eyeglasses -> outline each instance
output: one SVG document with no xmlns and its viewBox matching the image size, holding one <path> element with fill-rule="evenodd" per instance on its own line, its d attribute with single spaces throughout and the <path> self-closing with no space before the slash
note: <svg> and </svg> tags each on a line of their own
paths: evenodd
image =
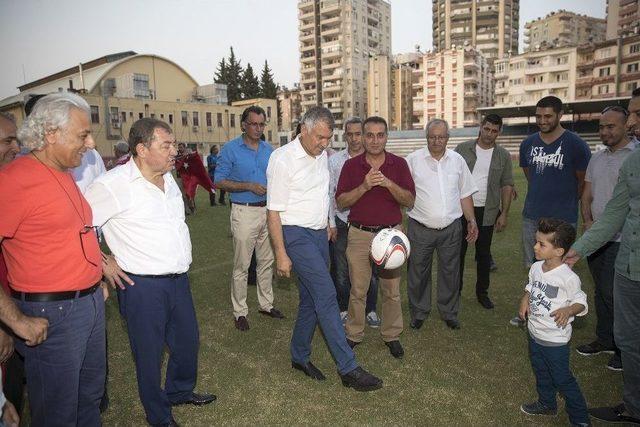
<svg viewBox="0 0 640 427">
<path fill-rule="evenodd" d="M 446 136 L 429 136 L 427 137 L 428 141 L 435 142 L 443 142 L 448 140 L 449 136 L 448 135 Z"/>
<path fill-rule="evenodd" d="M 95 233 L 93 237 L 97 239 L 98 234 L 97 229 L 99 228 L 86 225 L 79 231 L 80 244 L 83 254 L 86 261 L 95 267 L 98 267 L 99 260 L 96 260 L 96 262 L 91 261 L 87 256 L 84 242 L 87 238 L 87 244 L 89 244 L 92 237 L 91 231 Z"/>
<path fill-rule="evenodd" d="M 607 112 L 612 111 L 616 112 L 621 113 L 626 117 L 630 116 L 629 115 L 629 111 L 625 108 L 621 106 L 615 105 L 613 106 L 609 106 L 602 110 L 601 114 L 605 114 Z"/>
<path fill-rule="evenodd" d="M 254 122 L 246 122 L 247 126 L 260 128 L 264 128 L 266 127 L 266 123 L 262 122 L 258 123 Z"/>
</svg>

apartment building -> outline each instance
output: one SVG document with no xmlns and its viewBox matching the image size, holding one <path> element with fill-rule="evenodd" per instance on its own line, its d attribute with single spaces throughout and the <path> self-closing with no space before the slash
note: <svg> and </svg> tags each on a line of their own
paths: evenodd
<svg viewBox="0 0 640 427">
<path fill-rule="evenodd" d="M 284 87 L 279 90 L 276 97 L 278 105 L 278 132 L 290 132 L 295 130 L 302 116 L 301 91 L 299 85 L 296 85 L 291 89 Z"/>
<path fill-rule="evenodd" d="M 606 39 L 612 39 L 622 35 L 640 34 L 640 0 L 607 0 L 606 19 Z"/>
<path fill-rule="evenodd" d="M 518 54 L 519 0 L 432 0 L 432 16 L 433 24 L 432 28 L 433 46 L 435 52 L 462 46 L 471 46 L 477 48 L 491 64 L 495 58 L 500 58 L 509 53 Z"/>
<path fill-rule="evenodd" d="M 413 74 L 413 129 L 423 129 L 431 118 L 441 118 L 447 120 L 451 128 L 458 128 L 479 125 L 481 118 L 477 111 L 479 107 L 493 106 L 493 77 L 490 65 L 487 60 L 479 50 L 469 47 L 460 47 L 455 49 L 449 49 L 439 52 L 430 52 L 420 55 L 419 59 L 408 59 L 406 63 L 415 63 Z"/>
<path fill-rule="evenodd" d="M 564 10 L 550 13 L 544 17 L 526 23 L 524 33 L 524 51 L 528 51 L 544 49 L 554 47 L 567 47 L 576 46 L 587 43 L 595 43 L 604 41 L 606 34 L 606 20 L 575 13 Z"/>
<path fill-rule="evenodd" d="M 370 56 L 391 54 L 391 5 L 385 0 L 298 0 L 298 8 L 300 53 L 302 110 L 306 111 L 310 106 L 323 105 L 331 110 L 338 125 L 351 116 L 365 116 L 367 112 L 367 76 Z"/>
<path fill-rule="evenodd" d="M 535 104 L 541 98 L 548 95 L 554 95 L 565 101 L 575 100 L 576 65 L 577 47 L 569 47 L 530 52 L 495 61 L 495 92 L 496 106 L 511 106 Z"/>
<path fill-rule="evenodd" d="M 597 99 L 630 96 L 632 91 L 640 86 L 640 34 L 628 37 L 621 37 L 597 44 L 578 48 L 577 66 L 576 99 Z"/>
<path fill-rule="evenodd" d="M 369 59 L 368 84 L 368 109 L 367 116 L 376 115 L 385 118 L 388 123 L 389 130 L 402 130 L 411 129 L 413 107 L 412 102 L 412 88 L 413 70 L 410 66 L 394 63 L 392 58 L 385 55 L 379 55 Z"/>
<path fill-rule="evenodd" d="M 149 117 L 164 120 L 171 126 L 178 141 L 184 142 L 201 153 L 206 153 L 212 144 L 222 144 L 242 133 L 240 118 L 242 111 L 249 105 L 258 105 L 265 109 L 268 121 L 264 134 L 270 142 L 277 135 L 276 100 L 258 99 L 240 101 L 231 106 L 219 102 L 226 99 L 226 89 L 214 84 L 200 86 L 182 67 L 168 59 L 156 55 L 140 54 L 130 51 L 105 56 L 47 76 L 19 87 L 19 94 L 0 100 L 0 111 L 11 112 L 20 124 L 25 118 L 24 105 L 33 95 L 67 91 L 78 93 L 89 103 L 91 111 L 91 130 L 99 152 L 105 157 L 114 156 L 113 147 L 116 142 L 127 139 L 131 125 L 140 118 Z"/>
</svg>

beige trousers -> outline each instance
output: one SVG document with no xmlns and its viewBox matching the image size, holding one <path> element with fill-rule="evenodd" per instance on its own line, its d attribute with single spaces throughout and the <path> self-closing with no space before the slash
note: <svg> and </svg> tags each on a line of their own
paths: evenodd
<svg viewBox="0 0 640 427">
<path fill-rule="evenodd" d="M 347 257 L 351 284 L 351 288 L 348 311 L 348 319 L 346 325 L 346 334 L 349 339 L 355 342 L 362 342 L 364 335 L 366 299 L 372 273 L 370 255 L 370 246 L 375 233 L 364 231 L 354 227 L 350 227 L 348 233 Z M 403 324 L 400 294 L 401 267 L 393 270 L 379 269 L 379 289 L 382 293 L 381 334 L 384 341 L 389 342 L 398 339 L 403 330 Z"/>
<path fill-rule="evenodd" d="M 231 287 L 231 299 L 235 318 L 248 315 L 247 296 L 247 282 L 248 272 L 253 252 L 255 247 L 257 264 L 256 270 L 257 274 L 257 296 L 260 310 L 269 311 L 273 308 L 272 269 L 274 258 L 268 234 L 266 219 L 266 207 L 255 207 L 232 204 L 231 209 L 230 220 L 234 251 L 234 263 Z"/>
</svg>

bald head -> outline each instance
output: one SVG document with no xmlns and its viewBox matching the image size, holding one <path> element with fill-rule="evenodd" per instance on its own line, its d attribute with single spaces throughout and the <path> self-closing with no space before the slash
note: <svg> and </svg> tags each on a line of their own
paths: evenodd
<svg viewBox="0 0 640 427">
<path fill-rule="evenodd" d="M 15 157 L 19 152 L 19 148 L 18 141 L 16 136 L 17 128 L 13 120 L 4 114 L 0 114 L 0 169 L 15 159 Z"/>
<path fill-rule="evenodd" d="M 599 135 L 603 144 L 613 150 L 624 147 L 629 141 L 627 134 L 626 124 L 628 112 L 621 107 L 616 107 L 605 111 L 600 117 L 599 126 Z"/>
</svg>

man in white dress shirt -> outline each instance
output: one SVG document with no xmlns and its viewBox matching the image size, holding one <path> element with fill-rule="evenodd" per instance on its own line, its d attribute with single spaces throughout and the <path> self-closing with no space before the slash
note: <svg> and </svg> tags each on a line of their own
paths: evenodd
<svg viewBox="0 0 640 427">
<path fill-rule="evenodd" d="M 464 216 L 467 221 L 466 240 L 471 243 L 477 239 L 478 233 L 474 212 L 472 195 L 477 189 L 465 160 L 458 153 L 446 148 L 449 136 L 449 128 L 446 121 L 439 119 L 433 119 L 426 125 L 427 146 L 412 153 L 406 159 L 415 182 L 416 198 L 413 208 L 407 211 L 408 218 L 408 229 L 407 236 L 411 244 L 411 251 L 408 263 L 408 295 L 412 328 L 419 329 L 430 314 L 431 306 L 431 274 L 433 251 L 437 252 L 438 259 L 437 288 L 437 302 L 440 315 L 450 329 L 459 329 L 458 313 L 460 300 L 459 286 L 461 241 L 463 233 L 460 217 Z"/>
<path fill-rule="evenodd" d="M 131 348 L 134 356 L 140 396 L 149 424 L 168 426 L 175 425 L 171 409 L 172 405 L 188 403 L 198 405 L 212 403 L 216 396 L 194 393 L 197 374 L 197 357 L 199 341 L 198 327 L 187 274 L 192 258 L 189 231 L 185 221 L 182 195 L 170 172 L 174 166 L 176 153 L 175 137 L 167 123 L 151 118 L 144 118 L 133 124 L 129 136 L 132 159 L 124 165 L 113 169 L 95 180 L 87 190 L 86 197 L 92 207 L 94 224 L 101 227 L 106 241 L 114 256 L 117 265 L 105 266 L 105 274 L 111 283 L 118 282 L 118 297 L 121 315 L 126 319 Z M 161 387 L 161 368 L 165 344 L 169 349 L 165 388 Z"/>
<path fill-rule="evenodd" d="M 340 318 L 335 289 L 329 271 L 328 225 L 329 201 L 329 176 L 326 149 L 333 135 L 334 120 L 331 112 L 323 107 L 312 107 L 303 116 L 300 135 L 292 142 L 275 150 L 271 156 L 267 170 L 267 222 L 276 260 L 277 274 L 289 278 L 292 269 L 297 273 L 300 303 L 291 343 L 292 367 L 317 380 L 324 380 L 326 376 L 310 362 L 311 342 L 317 325 L 319 324 L 338 369 L 343 385 L 361 391 L 369 391 L 382 388 L 382 381 L 357 365 L 354 352 L 348 344 Z"/>
</svg>

